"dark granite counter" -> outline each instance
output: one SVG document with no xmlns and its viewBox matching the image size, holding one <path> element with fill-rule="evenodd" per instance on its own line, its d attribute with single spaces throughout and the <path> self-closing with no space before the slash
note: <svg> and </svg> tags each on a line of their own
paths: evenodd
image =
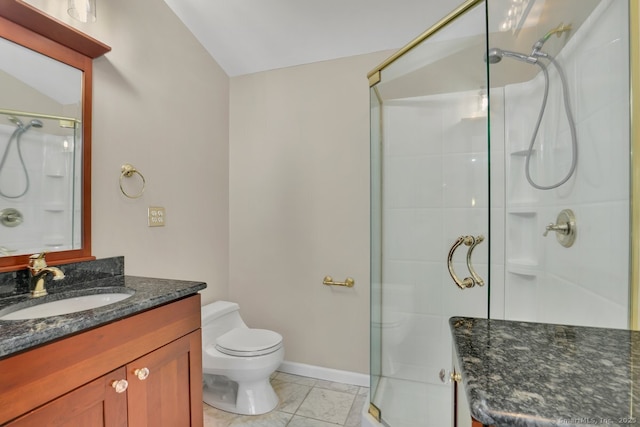
<svg viewBox="0 0 640 427">
<path fill-rule="evenodd" d="M 198 292 L 206 287 L 205 283 L 199 282 L 129 276 L 124 276 L 123 261 L 121 257 L 107 260 L 101 260 L 58 266 L 65 272 L 65 279 L 52 283 L 48 281 L 49 296 L 33 299 L 28 294 L 20 293 L 0 298 L 0 314 L 10 311 L 7 307 L 18 305 L 26 306 L 43 301 L 53 301 L 58 299 L 94 293 L 124 292 L 134 294 L 127 299 L 102 307 L 64 315 L 27 320 L 0 320 L 0 358 L 8 356 L 68 335 L 72 334 L 120 319 L 154 307 L 159 306 Z M 19 282 L 15 287 L 20 288 Z"/>
<path fill-rule="evenodd" d="M 485 424 L 498 427 L 513 426 L 535 427 L 604 425 L 621 426 L 640 424 L 640 417 L 637 413 L 640 408 L 640 332 L 610 329 L 453 317 L 450 322 L 456 354 L 472 417 Z"/>
</svg>

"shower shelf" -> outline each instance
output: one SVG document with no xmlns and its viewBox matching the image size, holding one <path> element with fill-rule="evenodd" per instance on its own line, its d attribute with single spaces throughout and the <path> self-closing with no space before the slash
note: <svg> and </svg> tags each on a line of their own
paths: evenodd
<svg viewBox="0 0 640 427">
<path fill-rule="evenodd" d="M 507 271 L 511 273 L 522 275 L 531 276 L 537 276 L 539 272 L 538 269 L 539 265 L 537 261 L 529 259 L 513 259 L 511 260 L 507 260 Z"/>
<path fill-rule="evenodd" d="M 520 150 L 509 153 L 512 155 L 510 156 L 521 156 L 523 157 L 527 155 L 529 151 L 528 149 L 523 149 L 525 150 Z M 536 153 L 536 149 L 534 149 L 533 148 L 532 153 Z"/>
<path fill-rule="evenodd" d="M 50 247 L 56 247 L 63 246 L 64 244 L 64 236 L 56 235 L 52 235 L 50 236 L 46 236 L 43 238 L 43 242 L 45 246 Z"/>
<path fill-rule="evenodd" d="M 483 120 L 487 119 L 487 115 L 485 114 L 481 115 L 473 116 L 462 117 L 460 120 L 460 122 L 464 123 L 465 122 L 474 122 L 479 120 Z"/>
<path fill-rule="evenodd" d="M 507 208 L 507 213 L 512 215 L 527 216 L 534 216 L 538 213 L 536 212 L 538 211 L 532 210 L 532 206 L 529 204 L 524 204 L 521 206 L 511 206 Z"/>
<path fill-rule="evenodd" d="M 48 204 L 43 207 L 44 211 L 51 212 L 63 212 L 66 210 L 64 205 L 60 204 Z"/>
<path fill-rule="evenodd" d="M 527 224 L 534 224 L 536 220 L 538 213 L 535 208 L 530 205 L 535 202 L 531 201 L 530 203 L 525 203 L 521 206 L 507 206 L 506 212 L 513 221 L 526 221 Z"/>
</svg>

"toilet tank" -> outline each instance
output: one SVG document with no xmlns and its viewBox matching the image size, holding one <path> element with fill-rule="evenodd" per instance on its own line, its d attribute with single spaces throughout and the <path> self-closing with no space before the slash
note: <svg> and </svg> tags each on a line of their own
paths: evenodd
<svg viewBox="0 0 640 427">
<path fill-rule="evenodd" d="M 225 333 L 234 328 L 247 327 L 240 316 L 239 309 L 239 305 L 235 303 L 226 301 L 216 301 L 216 302 L 206 305 L 201 308 L 202 332 L 203 348 L 217 339 L 217 337 Z"/>
</svg>

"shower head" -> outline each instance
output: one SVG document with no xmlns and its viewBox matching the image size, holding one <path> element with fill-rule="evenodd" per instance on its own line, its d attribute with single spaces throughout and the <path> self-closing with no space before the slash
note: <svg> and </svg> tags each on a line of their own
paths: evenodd
<svg viewBox="0 0 640 427">
<path fill-rule="evenodd" d="M 42 121 L 37 119 L 34 119 L 30 121 L 30 123 L 25 127 L 27 128 L 32 127 L 37 128 L 41 128 L 43 127 L 43 123 Z"/>
<path fill-rule="evenodd" d="M 43 123 L 41 120 L 35 119 L 32 120 L 25 126 L 23 122 L 18 118 L 14 116 L 10 116 L 8 119 L 10 122 L 17 126 L 17 128 L 23 132 L 27 130 L 32 127 L 37 128 L 41 128 L 43 127 Z"/>
<path fill-rule="evenodd" d="M 496 48 L 490 48 L 488 52 L 485 57 L 485 62 L 487 62 L 490 64 L 494 64 L 500 62 L 502 59 L 502 52 L 500 49 Z"/>
<path fill-rule="evenodd" d="M 494 64 L 500 62 L 504 57 L 508 57 L 525 62 L 532 64 L 534 64 L 537 62 L 537 58 L 520 53 L 501 49 L 497 48 L 490 48 L 486 56 L 485 61 L 490 64 Z"/>
<path fill-rule="evenodd" d="M 41 128 L 43 127 L 43 123 L 42 121 L 37 119 L 32 119 L 25 127 L 21 122 L 18 126 L 18 130 L 19 129 L 21 133 L 26 133 L 31 127 L 36 128 Z"/>
</svg>

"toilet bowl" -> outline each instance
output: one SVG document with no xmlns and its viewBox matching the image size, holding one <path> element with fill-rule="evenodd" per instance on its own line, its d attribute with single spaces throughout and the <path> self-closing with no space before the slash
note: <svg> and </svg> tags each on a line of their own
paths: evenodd
<svg viewBox="0 0 640 427">
<path fill-rule="evenodd" d="M 238 304 L 224 301 L 218 301 L 202 307 L 203 401 L 211 406 L 229 412 L 246 415 L 256 415 L 266 413 L 274 409 L 278 404 L 279 400 L 270 383 L 270 376 L 280 365 L 284 358 L 284 349 L 281 335 L 269 330 L 248 328 L 240 316 Z"/>
</svg>

